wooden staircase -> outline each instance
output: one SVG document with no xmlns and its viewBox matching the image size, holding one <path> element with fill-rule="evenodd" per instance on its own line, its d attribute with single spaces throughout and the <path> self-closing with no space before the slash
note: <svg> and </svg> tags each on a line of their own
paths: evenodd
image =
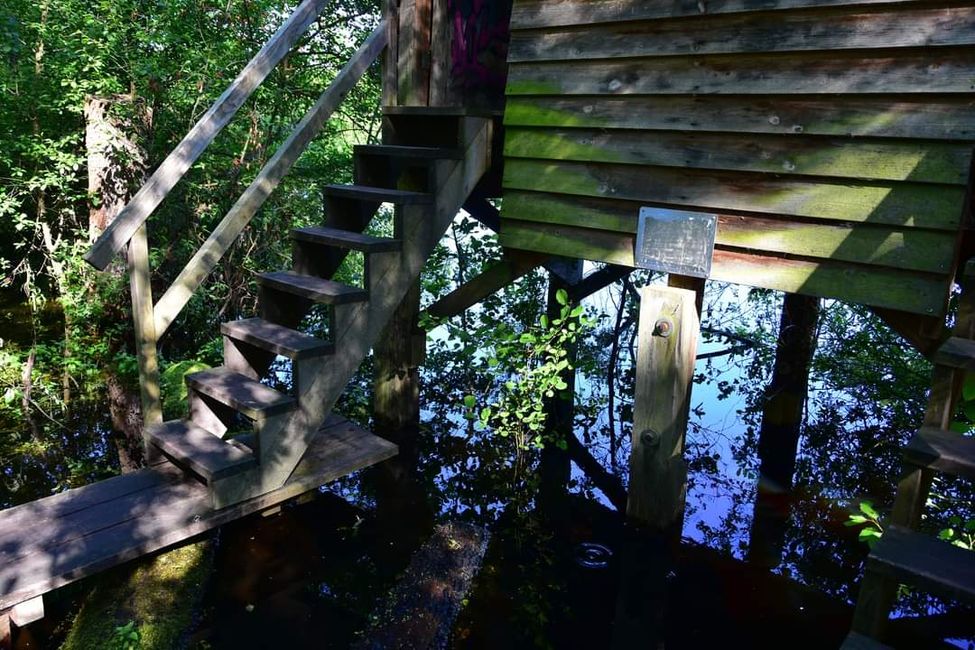
<svg viewBox="0 0 975 650">
<path fill-rule="evenodd" d="M 971 480 L 975 479 L 975 438 L 964 436 L 948 429 L 957 410 L 965 373 L 975 370 L 975 263 L 970 262 L 965 270 L 959 310 L 951 335 L 933 356 L 934 368 L 931 389 L 923 425 L 903 450 L 904 471 L 898 485 L 890 524 L 868 557 L 855 611 L 852 631 L 843 645 L 844 650 L 887 648 L 882 642 L 887 621 L 895 601 L 898 584 L 905 584 L 946 598 L 975 602 L 975 553 L 943 542 L 917 530 L 936 473 L 959 476 Z"/>
<path fill-rule="evenodd" d="M 213 508 L 222 508 L 278 488 L 287 480 L 349 380 L 418 276 L 432 250 L 490 164 L 492 120 L 458 111 L 400 108 L 386 115 L 390 145 L 356 147 L 356 185 L 326 187 L 327 223 L 323 225 L 292 231 L 293 269 L 258 274 L 260 316 L 222 324 L 225 365 L 187 376 L 189 411 L 187 418 L 150 427 L 146 439 L 163 456 L 208 485 Z M 293 369 L 292 394 L 284 394 L 260 382 L 278 355 L 289 359 Z M 329 315 L 329 341 L 318 339 L 295 329 L 314 304 L 324 305 Z M 350 251 L 362 252 L 365 264 L 361 286 L 348 286 L 331 279 Z M 393 238 L 384 238 L 363 234 L 382 202 L 395 204 Z M 411 130 L 419 122 L 442 143 L 444 134 L 454 134 L 452 147 L 422 147 L 423 134 Z M 407 136 L 398 136 L 396 127 L 401 119 L 410 123 Z M 246 435 L 234 435 L 242 417 L 251 427 Z"/>
</svg>

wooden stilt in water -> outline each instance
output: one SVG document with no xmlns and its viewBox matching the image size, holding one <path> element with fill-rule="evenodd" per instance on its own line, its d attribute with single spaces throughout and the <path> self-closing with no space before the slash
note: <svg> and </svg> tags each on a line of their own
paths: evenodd
<svg viewBox="0 0 975 650">
<path fill-rule="evenodd" d="M 418 279 L 393 314 L 374 349 L 375 368 L 374 383 L 374 405 L 375 431 L 381 435 L 389 437 L 401 432 L 419 423 L 419 368 L 425 353 L 425 333 L 416 325 L 419 311 L 420 285 Z"/>
<path fill-rule="evenodd" d="M 683 454 L 689 412 L 691 388 L 699 330 L 695 293 L 685 289 L 646 287 L 642 291 L 633 434 L 630 467 L 630 482 L 627 514 L 630 521 L 658 532 L 675 531 L 679 537 L 685 502 L 687 472 Z"/>
</svg>

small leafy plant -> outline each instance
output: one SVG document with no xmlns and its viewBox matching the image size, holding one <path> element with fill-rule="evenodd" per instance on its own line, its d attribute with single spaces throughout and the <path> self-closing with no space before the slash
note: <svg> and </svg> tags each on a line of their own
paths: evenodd
<svg viewBox="0 0 975 650">
<path fill-rule="evenodd" d="M 135 621 L 130 621 L 124 625 L 115 627 L 111 647 L 120 650 L 139 650 L 141 639 L 140 634 Z"/>
<path fill-rule="evenodd" d="M 859 512 L 850 515 L 844 525 L 848 527 L 862 526 L 858 536 L 859 540 L 866 543 L 872 548 L 882 536 L 884 529 L 880 522 L 880 515 L 869 500 L 861 500 L 858 507 Z"/>
<path fill-rule="evenodd" d="M 491 429 L 501 436 L 514 439 L 519 449 L 541 448 L 546 444 L 545 425 L 545 400 L 565 395 L 568 385 L 563 374 L 574 369 L 567 352 L 582 332 L 593 326 L 593 321 L 585 315 L 583 306 L 570 306 L 567 292 L 560 289 L 556 294 L 556 300 L 561 307 L 559 317 L 551 320 L 546 314 L 540 317 L 538 324 L 521 333 L 509 333 L 488 360 L 488 367 L 506 372 L 508 377 L 502 385 L 498 397 L 475 414 L 476 398 L 470 394 L 464 398 L 464 405 L 479 429 Z M 567 442 L 557 438 L 554 443 L 564 447 Z"/>
</svg>

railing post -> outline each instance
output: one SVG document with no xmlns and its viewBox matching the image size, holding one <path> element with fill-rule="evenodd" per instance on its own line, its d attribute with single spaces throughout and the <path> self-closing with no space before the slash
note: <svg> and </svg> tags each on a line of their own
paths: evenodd
<svg viewBox="0 0 975 650">
<path fill-rule="evenodd" d="M 154 323 L 153 302 L 150 280 L 149 255 L 146 224 L 142 224 L 136 231 L 128 245 L 128 263 L 136 348 L 139 368 L 140 390 L 144 426 L 163 422 L 160 392 L 160 380 L 157 355 L 157 337 Z"/>
<path fill-rule="evenodd" d="M 383 93 L 382 102 L 384 106 L 393 106 L 398 105 L 398 68 L 399 46 L 399 0 L 386 0 L 384 10 L 388 40 L 383 66 Z"/>
</svg>

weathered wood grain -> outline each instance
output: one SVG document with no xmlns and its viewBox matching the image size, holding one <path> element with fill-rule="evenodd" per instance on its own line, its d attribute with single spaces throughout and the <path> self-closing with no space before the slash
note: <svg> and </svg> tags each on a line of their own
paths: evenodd
<svg viewBox="0 0 975 650">
<path fill-rule="evenodd" d="M 136 349 L 139 371 L 140 394 L 143 424 L 147 426 L 162 423 L 161 383 L 157 352 L 158 333 L 155 328 L 147 229 L 144 223 L 135 230 L 130 239 L 127 253 L 133 324 L 136 342 Z"/>
<path fill-rule="evenodd" d="M 637 359 L 627 512 L 627 518 L 658 531 L 679 530 L 686 497 L 687 467 L 684 457 L 684 445 L 689 414 L 699 328 L 695 292 L 668 287 L 646 286 L 641 291 L 638 355 Z"/>
<path fill-rule="evenodd" d="M 975 45 L 975 7 L 905 8 L 896 12 L 885 6 L 864 11 L 862 6 L 854 6 L 821 11 L 713 16 L 706 20 L 666 19 L 637 22 L 592 24 L 544 30 L 515 31 L 512 36 L 508 62 L 549 61 L 624 58 L 636 56 L 665 56 L 838 50 Z"/>
<path fill-rule="evenodd" d="M 278 63 L 288 52 L 329 3 L 329 0 L 304 0 L 295 11 L 256 55 L 157 169 L 146 183 L 106 229 L 85 256 L 86 261 L 99 270 L 104 270 L 114 256 L 131 238 L 198 158 Z"/>
<path fill-rule="evenodd" d="M 653 58 L 636 58 L 619 61 L 601 60 L 594 61 L 584 60 L 537 63 L 515 63 L 510 66 L 507 90 L 508 95 L 737 94 L 779 94 L 796 95 L 819 94 L 885 94 L 970 93 L 975 91 L 975 53 L 971 48 L 953 49 L 929 49 L 922 54 L 832 53 L 825 57 L 820 53 L 795 53 L 788 55 L 757 55 Z"/>
<path fill-rule="evenodd" d="M 394 106 L 398 104 L 399 19 L 398 0 L 384 0 L 383 7 L 383 17 L 387 32 L 387 45 L 383 60 L 383 79 L 382 98 L 383 106 Z"/>
<path fill-rule="evenodd" d="M 643 130 L 550 129 L 507 127 L 503 153 L 508 157 L 682 167 L 872 180 L 899 180 L 967 185 L 972 157 L 972 145 L 965 143 L 874 140 L 787 135 L 766 135 L 727 133 L 695 133 Z"/>
<path fill-rule="evenodd" d="M 975 479 L 975 438 L 952 431 L 948 431 L 932 427 L 922 427 L 903 450 L 905 461 L 914 465 L 966 478 L 970 480 Z"/>
<path fill-rule="evenodd" d="M 752 133 L 909 138 L 969 141 L 975 139 L 975 106 L 968 98 L 951 96 L 925 97 L 847 95 L 830 98 L 775 96 L 653 96 L 550 97 L 509 97 L 504 119 L 506 126 L 569 127 L 586 127 L 602 129 L 639 129 Z"/>
<path fill-rule="evenodd" d="M 703 18 L 723 14 L 746 13 L 770 11 L 781 12 L 792 9 L 885 4 L 908 5 L 924 5 L 920 0 L 708 0 L 704 2 L 697 0 L 563 0 L 556 2 L 549 0 L 516 0 L 513 7 L 511 23 L 514 29 L 522 29 L 574 25 L 584 25 L 603 22 L 618 22 L 677 17 L 696 17 Z"/>
<path fill-rule="evenodd" d="M 923 314 L 943 314 L 951 282 L 947 277 L 826 260 L 820 261 L 786 258 L 765 254 L 725 250 L 715 250 L 710 278 L 717 280 L 836 299 Z M 564 256 L 633 266 L 635 238 L 631 235 L 578 227 L 561 226 L 555 227 L 506 219 L 500 238 L 503 246 Z"/>
<path fill-rule="evenodd" d="M 381 24 L 360 47 L 286 140 L 267 163 L 158 301 L 155 308 L 155 326 L 157 337 L 166 331 L 205 279 L 209 275 L 317 135 L 351 89 L 382 52 L 387 42 L 388 34 L 385 25 Z"/>
<path fill-rule="evenodd" d="M 949 231 L 933 231 L 871 224 L 862 226 L 818 221 L 800 221 L 786 217 L 770 218 L 754 215 L 718 214 L 717 248 L 735 248 L 851 262 L 945 274 L 949 273 L 956 243 L 956 234 Z M 568 226 L 573 225 L 631 234 L 636 234 L 639 210 L 644 204 L 638 202 L 513 191 L 506 193 L 503 209 L 504 218 Z"/>
<path fill-rule="evenodd" d="M 507 159 L 504 173 L 504 185 L 507 190 L 525 190 L 666 204 L 708 211 L 738 211 L 844 221 L 950 230 L 956 230 L 961 220 L 965 197 L 964 187 L 889 182 L 853 183 L 783 179 L 761 174 L 721 172 L 663 167 L 648 168 L 623 165 Z"/>
<path fill-rule="evenodd" d="M 99 511 L 105 516 L 100 525 L 89 525 L 89 533 L 79 537 L 70 533 L 83 529 L 77 522 L 94 520 L 86 510 L 73 510 L 78 504 L 100 502 L 108 487 L 102 484 L 72 490 L 28 505 L 32 508 L 50 513 L 66 511 L 61 502 L 71 502 L 71 514 L 38 527 L 20 528 L 22 544 L 4 544 L 0 554 L 0 611 L 92 574 L 154 551 L 179 543 L 208 530 L 291 499 L 347 474 L 395 455 L 396 446 L 342 420 L 333 419 L 316 435 L 298 467 L 282 488 L 220 511 L 209 508 L 206 487 L 194 480 L 183 477 L 176 486 L 165 476 L 157 479 L 152 475 L 160 470 L 145 470 L 113 479 L 110 488 L 120 490 L 111 507 L 103 504 Z M 38 550 L 21 558 L 10 562 L 4 554 L 10 549 L 24 549 L 28 543 Z M 0 512 L 0 531 L 9 529 L 8 516 L 20 517 L 18 508 Z M 88 490 L 100 492 L 99 498 L 93 499 L 86 494 Z"/>
</svg>

